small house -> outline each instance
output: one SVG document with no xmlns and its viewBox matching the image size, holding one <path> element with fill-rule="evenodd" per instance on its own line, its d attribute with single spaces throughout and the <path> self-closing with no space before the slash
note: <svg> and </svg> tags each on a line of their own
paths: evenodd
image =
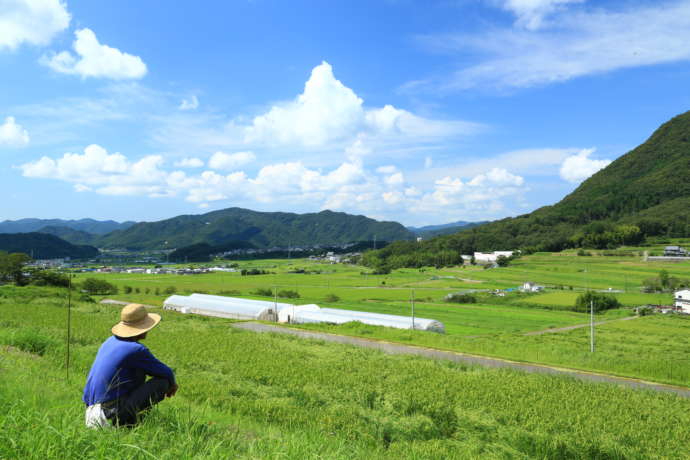
<svg viewBox="0 0 690 460">
<path fill-rule="evenodd" d="M 675 292 L 675 303 L 674 305 L 681 313 L 690 314 L 690 290 L 682 290 Z"/>
<path fill-rule="evenodd" d="M 536 283 L 530 282 L 526 282 L 522 285 L 521 290 L 524 292 L 538 292 L 543 291 L 544 287 L 545 286 L 537 285 Z"/>
</svg>

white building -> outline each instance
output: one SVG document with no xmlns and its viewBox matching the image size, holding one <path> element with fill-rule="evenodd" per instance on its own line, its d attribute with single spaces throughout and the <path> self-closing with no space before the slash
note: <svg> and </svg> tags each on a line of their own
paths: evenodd
<svg viewBox="0 0 690 460">
<path fill-rule="evenodd" d="M 690 290 L 683 290 L 675 292 L 675 307 L 680 309 L 682 313 L 690 314 Z"/>
<path fill-rule="evenodd" d="M 511 257 L 515 251 L 495 251 L 491 253 L 474 252 L 474 258 L 477 263 L 495 263 L 500 256 Z"/>
<path fill-rule="evenodd" d="M 536 283 L 530 282 L 525 282 L 520 289 L 525 292 L 539 292 L 543 290 L 545 286 L 537 285 Z"/>
</svg>

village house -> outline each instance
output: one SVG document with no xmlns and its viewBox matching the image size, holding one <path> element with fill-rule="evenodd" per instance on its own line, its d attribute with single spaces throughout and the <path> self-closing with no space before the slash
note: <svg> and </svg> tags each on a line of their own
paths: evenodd
<svg viewBox="0 0 690 460">
<path fill-rule="evenodd" d="M 664 250 L 664 256 L 667 257 L 689 257 L 690 253 L 686 250 L 679 246 L 666 246 Z"/>
<path fill-rule="evenodd" d="M 539 292 L 543 290 L 545 286 L 537 285 L 536 283 L 530 282 L 526 282 L 522 285 L 521 290 L 524 292 Z"/>
<path fill-rule="evenodd" d="M 690 314 L 690 290 L 686 289 L 687 290 L 682 290 L 675 292 L 675 307 L 680 310 L 681 313 Z"/>
</svg>

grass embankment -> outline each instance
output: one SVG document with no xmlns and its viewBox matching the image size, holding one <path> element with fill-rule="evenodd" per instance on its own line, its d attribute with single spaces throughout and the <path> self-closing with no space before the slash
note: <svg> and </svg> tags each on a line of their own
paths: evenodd
<svg viewBox="0 0 690 460">
<path fill-rule="evenodd" d="M 513 371 L 472 368 L 414 357 L 384 355 L 375 351 L 275 335 L 259 335 L 227 328 L 227 321 L 162 312 L 164 320 L 145 342 L 155 354 L 175 369 L 181 386 L 178 395 L 157 407 L 142 427 L 96 433 L 83 427 L 82 383 L 97 349 L 118 317 L 118 307 L 76 303 L 73 318 L 71 379 L 65 380 L 64 349 L 66 311 L 63 293 L 53 290 L 3 288 L 0 300 L 0 342 L 16 348 L 0 351 L 0 404 L 0 458 L 330 458 L 590 458 L 686 458 L 690 455 L 687 440 L 690 417 L 690 401 L 671 395 L 630 390 L 602 384 L 590 384 L 563 377 L 525 374 Z M 34 355 L 19 350 L 34 350 Z"/>
</svg>

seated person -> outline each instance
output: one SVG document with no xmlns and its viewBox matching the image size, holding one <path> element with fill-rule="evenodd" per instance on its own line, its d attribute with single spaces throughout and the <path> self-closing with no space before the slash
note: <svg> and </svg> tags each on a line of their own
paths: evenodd
<svg viewBox="0 0 690 460">
<path fill-rule="evenodd" d="M 143 305 L 129 304 L 122 309 L 120 322 L 112 328 L 113 335 L 102 344 L 91 367 L 82 398 L 86 405 L 86 426 L 91 427 L 128 426 L 135 425 L 143 416 L 148 409 L 167 397 L 174 396 L 178 388 L 173 371 L 166 365 L 161 362 L 143 345 L 138 342 L 145 339 L 148 332 L 160 322 L 161 318 L 158 314 L 148 313 Z M 146 375 L 153 377 L 146 382 Z"/>
</svg>

